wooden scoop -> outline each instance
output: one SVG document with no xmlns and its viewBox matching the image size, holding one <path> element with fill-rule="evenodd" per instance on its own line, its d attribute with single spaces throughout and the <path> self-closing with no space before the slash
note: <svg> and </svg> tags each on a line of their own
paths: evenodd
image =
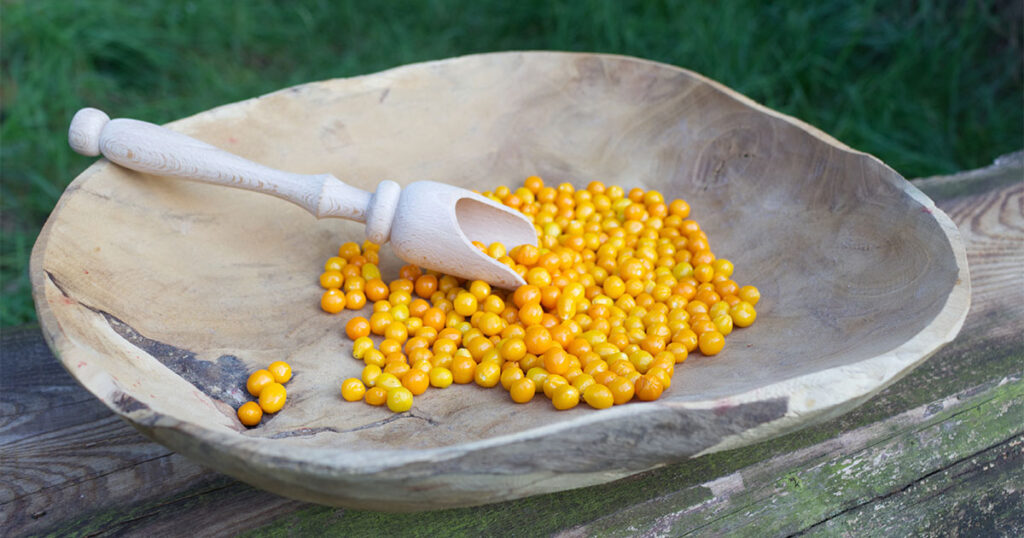
<svg viewBox="0 0 1024 538">
<path fill-rule="evenodd" d="M 367 240 L 380 244 L 390 241 L 396 255 L 407 262 L 462 278 L 483 280 L 495 286 L 513 289 L 526 283 L 514 270 L 483 253 L 470 242 L 475 240 L 487 245 L 498 241 L 509 248 L 522 244 L 537 245 L 535 228 L 521 213 L 467 190 L 431 181 L 414 182 L 402 189 L 395 181 L 381 181 L 373 194 L 345 184 L 330 174 L 308 175 L 283 172 L 247 160 L 185 135 L 145 122 L 129 119 L 111 119 L 101 110 L 83 107 L 72 119 L 69 131 L 69 144 L 78 153 L 89 156 L 101 155 L 124 167 L 151 174 L 174 176 L 269 194 L 298 205 L 318 218 L 337 217 L 365 223 Z"/>
</svg>

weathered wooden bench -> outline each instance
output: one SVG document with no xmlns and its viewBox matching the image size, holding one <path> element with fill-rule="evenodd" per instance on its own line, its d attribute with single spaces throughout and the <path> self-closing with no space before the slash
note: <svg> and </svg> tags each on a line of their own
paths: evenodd
<svg viewBox="0 0 1024 538">
<path fill-rule="evenodd" d="M 973 291 L 972 307 L 960 336 L 915 371 L 849 414 L 777 439 L 746 448 L 705 456 L 604 485 L 481 507 L 412 514 L 393 514 L 330 508 L 287 499 L 256 489 L 190 461 L 143 437 L 77 384 L 50 353 L 38 328 L 5 329 L 0 347 L 0 532 L 5 535 L 85 535 L 123 533 L 147 535 L 266 533 L 368 535 L 548 535 L 778 535 L 801 534 L 858 535 L 1024 535 L 1024 151 L 998 159 L 991 167 L 950 176 L 914 180 L 959 225 L 967 248 Z"/>
</svg>

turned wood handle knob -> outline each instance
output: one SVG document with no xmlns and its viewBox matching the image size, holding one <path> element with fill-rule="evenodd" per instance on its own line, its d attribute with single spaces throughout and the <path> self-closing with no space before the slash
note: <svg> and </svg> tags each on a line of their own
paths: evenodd
<svg viewBox="0 0 1024 538">
<path fill-rule="evenodd" d="M 104 126 L 110 121 L 110 117 L 102 111 L 94 108 L 83 108 L 74 115 L 69 128 L 69 145 L 78 153 L 87 156 L 100 156 L 100 149 L 99 145 L 101 132 Z"/>
</svg>

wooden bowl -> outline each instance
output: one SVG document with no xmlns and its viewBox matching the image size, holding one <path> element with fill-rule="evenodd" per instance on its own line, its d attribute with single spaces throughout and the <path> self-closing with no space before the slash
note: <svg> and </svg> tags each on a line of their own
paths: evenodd
<svg viewBox="0 0 1024 538">
<path fill-rule="evenodd" d="M 725 352 L 710 359 L 696 354 L 677 368 L 672 387 L 661 400 L 596 411 L 584 405 L 558 413 L 543 396 L 526 405 L 513 405 L 505 392 L 464 385 L 426 392 L 406 414 L 341 400 L 340 382 L 361 372 L 342 329 L 351 313 L 332 317 L 319 309 L 318 274 L 342 241 L 362 239 L 361 226 L 340 220 L 317 221 L 297 207 L 268 196 L 131 172 L 100 159 L 75 179 L 64 193 L 34 247 L 31 271 L 38 316 L 53 352 L 85 387 L 145 435 L 210 467 L 281 495 L 331 505 L 388 510 L 417 510 L 474 505 L 601 483 L 691 457 L 759 442 L 849 410 L 897 379 L 955 337 L 967 313 L 970 291 L 964 250 L 955 226 L 928 198 L 878 159 L 852 150 L 811 126 L 763 107 L 713 81 L 676 67 L 626 57 L 542 52 L 486 54 L 407 66 L 368 76 L 306 84 L 203 112 L 168 126 L 274 168 L 303 173 L 328 173 L 370 190 L 385 177 L 403 183 L 426 178 L 484 190 L 519 183 L 530 174 L 583 187 L 591 180 L 660 190 L 668 198 L 686 198 L 718 254 L 735 261 L 737 281 L 758 285 L 763 295 L 756 325 L 730 334 Z M 281 358 L 294 368 L 286 408 L 253 430 L 240 426 L 233 410 L 249 398 L 243 387 L 248 373 Z M 399 262 L 384 247 L 384 271 L 395 276 Z"/>
</svg>

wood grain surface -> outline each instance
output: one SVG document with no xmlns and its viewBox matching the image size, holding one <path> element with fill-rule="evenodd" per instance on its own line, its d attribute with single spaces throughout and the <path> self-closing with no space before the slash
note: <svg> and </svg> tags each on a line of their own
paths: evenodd
<svg viewBox="0 0 1024 538">
<path fill-rule="evenodd" d="M 387 533 L 397 535 L 484 534 L 520 529 L 522 534 L 604 535 L 709 534 L 729 532 L 738 535 L 824 534 L 961 535 L 1012 536 L 1024 533 L 1024 426 L 1019 419 L 1024 395 L 1024 318 L 1020 310 L 1024 302 L 1019 262 L 1024 250 L 1023 152 L 987 170 L 915 182 L 955 219 L 964 236 L 976 295 L 961 335 L 915 371 L 849 414 L 802 431 L 742 449 L 705 456 L 608 484 L 482 507 L 406 515 L 331 508 L 298 502 L 258 490 L 212 471 L 145 439 L 79 386 L 51 354 L 35 329 L 3 332 L 0 413 L 0 527 L 8 534 L 178 534 L 183 520 L 206 535 L 253 531 L 257 534 L 332 532 L 350 535 Z"/>
</svg>

